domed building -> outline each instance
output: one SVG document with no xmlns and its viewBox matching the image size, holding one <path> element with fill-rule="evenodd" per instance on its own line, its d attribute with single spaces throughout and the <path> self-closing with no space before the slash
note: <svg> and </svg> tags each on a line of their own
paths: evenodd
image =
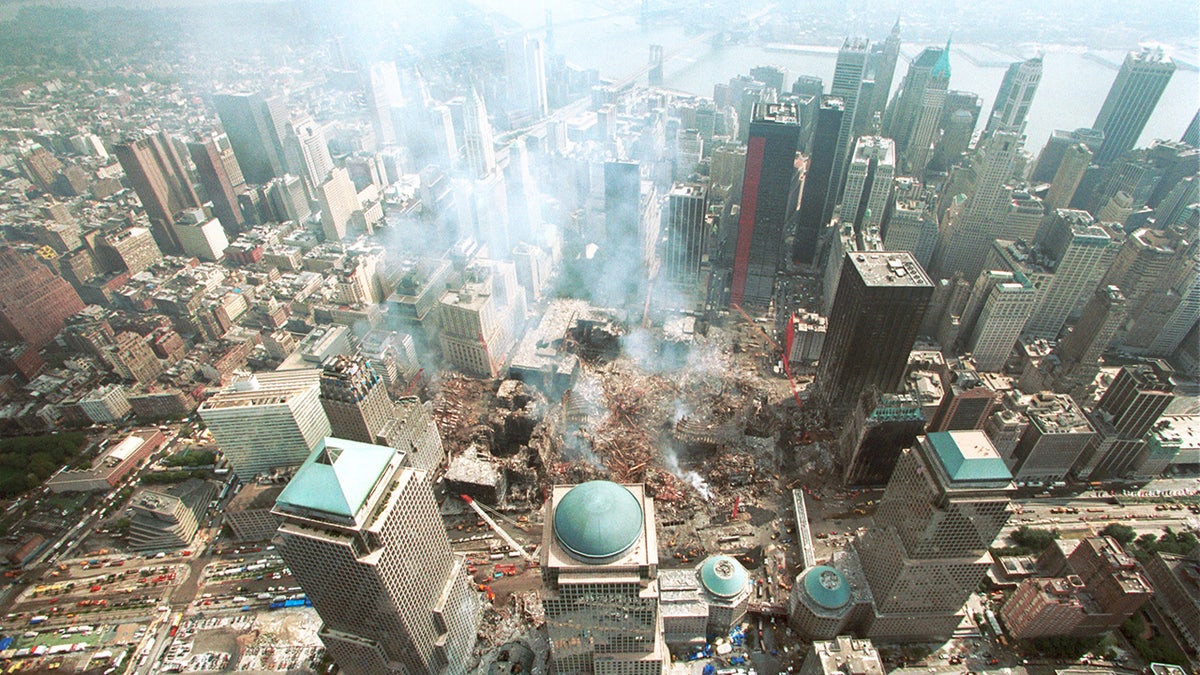
<svg viewBox="0 0 1200 675">
<path fill-rule="evenodd" d="M 666 642 L 672 647 L 703 642 L 707 636 L 727 634 L 745 615 L 753 586 L 745 569 L 736 559 L 725 555 L 715 555 L 706 559 L 694 569 L 663 570 L 659 572 L 660 604 Z"/>
<path fill-rule="evenodd" d="M 572 486 L 554 486 L 550 496 L 545 520 L 542 551 L 543 607 L 551 644 L 551 656 L 554 672 L 615 675 L 661 675 L 669 662 L 659 611 L 658 557 L 654 525 L 653 500 L 646 495 L 644 485 L 624 485 L 606 481 L 592 481 Z"/>
<path fill-rule="evenodd" d="M 831 639 L 841 633 L 849 615 L 851 604 L 851 589 L 846 577 L 835 568 L 827 565 L 814 565 L 804 570 L 797 578 L 791 594 L 789 616 L 794 629 L 807 639 Z"/>
</svg>

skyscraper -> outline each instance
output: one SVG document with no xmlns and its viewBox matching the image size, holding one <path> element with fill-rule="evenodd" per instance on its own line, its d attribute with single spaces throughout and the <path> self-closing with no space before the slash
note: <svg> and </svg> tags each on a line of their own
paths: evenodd
<svg viewBox="0 0 1200 675">
<path fill-rule="evenodd" d="M 902 176 L 895 180 L 894 197 L 890 216 L 884 225 L 882 238 L 885 251 L 909 251 L 924 269 L 928 268 L 938 237 L 938 225 L 935 206 L 936 192 L 914 179 Z"/>
<path fill-rule="evenodd" d="M 892 393 L 898 390 L 933 287 L 928 277 L 908 252 L 872 252 L 848 253 L 842 268 L 814 383 L 812 398 L 836 419 L 850 411 L 868 386 L 873 386 L 885 393 Z"/>
<path fill-rule="evenodd" d="M 1053 381 L 1047 384 L 1056 392 L 1068 393 L 1081 401 L 1085 400 L 1087 387 L 1093 382 L 1100 370 L 1100 358 L 1107 349 L 1126 316 L 1125 298 L 1118 287 L 1109 285 L 1097 288 L 1085 306 L 1078 322 L 1060 341 L 1054 352 L 1058 360 L 1051 375 Z M 1049 370 L 1051 361 L 1043 361 L 1043 370 Z"/>
<path fill-rule="evenodd" d="M 861 136 L 857 141 L 850 159 L 842 201 L 839 207 L 839 220 L 843 225 L 852 224 L 856 233 L 874 232 L 877 237 L 892 192 L 893 180 L 896 174 L 896 159 L 895 146 L 892 140 L 876 136 Z"/>
<path fill-rule="evenodd" d="M 1045 199 L 1045 206 L 1048 213 L 1052 213 L 1057 209 L 1065 208 L 1070 205 L 1089 165 L 1094 156 L 1091 150 L 1083 143 L 1076 143 L 1067 148 L 1055 173 Z"/>
<path fill-rule="evenodd" d="M 686 184 L 676 184 L 668 195 L 665 240 L 663 256 L 663 272 L 668 280 L 682 284 L 693 284 L 699 280 L 701 263 L 707 244 L 707 226 L 706 222 L 707 194 L 704 185 Z"/>
<path fill-rule="evenodd" d="M 754 107 L 754 118 L 750 126 L 733 271 L 731 298 L 733 304 L 767 305 L 772 297 L 775 275 L 782 256 L 784 225 L 797 204 L 793 188 L 796 171 L 795 164 L 801 129 L 797 119 L 795 106 L 790 104 L 761 104 Z"/>
<path fill-rule="evenodd" d="M 933 68 L 943 57 L 944 49 L 936 47 L 926 47 L 915 59 L 911 61 L 897 93 L 887 108 L 884 126 L 884 135 L 893 138 L 896 142 L 898 151 L 902 154 L 906 151 L 923 103 L 926 83 Z"/>
<path fill-rule="evenodd" d="M 1016 479 L 1050 482 L 1063 479 L 1095 433 L 1094 429 L 1072 398 L 1065 394 L 1038 393 L 1025 412 L 1029 422 L 1013 452 L 1013 474 Z"/>
<path fill-rule="evenodd" d="M 1104 133 L 1104 141 L 1096 156 L 1097 164 L 1106 164 L 1122 156 L 1134 147 L 1175 70 L 1175 63 L 1163 54 L 1161 47 L 1144 48 L 1139 52 L 1129 52 L 1092 126 Z"/>
<path fill-rule="evenodd" d="M 403 101 L 395 61 L 382 61 L 372 64 L 369 70 L 365 98 L 373 129 L 376 135 L 378 145 L 383 146 L 396 144 L 398 136 L 392 109 L 402 107 Z"/>
<path fill-rule="evenodd" d="M 1035 304 L 1038 292 L 1026 278 L 1016 276 L 1006 272 L 1007 278 L 992 284 L 974 325 L 966 346 L 971 352 L 979 371 L 1001 371 Z M 992 271 L 982 273 L 981 277 L 998 274 Z"/>
<path fill-rule="evenodd" d="M 200 202 L 189 181 L 185 165 L 165 131 L 135 140 L 127 140 L 114 146 L 113 150 L 152 222 L 151 231 L 160 249 L 171 254 L 182 253 L 179 243 L 171 227 L 176 213 L 186 208 L 199 207 Z"/>
<path fill-rule="evenodd" d="M 1121 477 L 1134 468 L 1146 445 L 1145 436 L 1174 399 L 1172 376 L 1175 372 L 1165 361 L 1156 360 L 1146 363 L 1123 366 L 1089 416 L 1097 432 L 1078 459 L 1071 472 L 1078 478 L 1093 480 L 1110 477 Z"/>
<path fill-rule="evenodd" d="M 348 225 L 354 212 L 361 208 L 355 188 L 345 167 L 339 167 L 332 172 L 329 179 L 317 186 L 316 190 L 321 216 L 321 225 L 326 241 L 337 242 L 346 236 Z"/>
<path fill-rule="evenodd" d="M 240 232 L 245 221 L 237 202 L 237 189 L 244 185 L 239 167 L 233 176 L 227 168 L 230 164 L 236 166 L 236 159 L 226 134 L 220 134 L 202 138 L 188 144 L 189 153 L 197 169 L 201 184 L 212 204 L 213 215 L 218 218 L 227 235 L 234 236 Z"/>
<path fill-rule="evenodd" d="M 950 65 L 949 61 L 950 45 L 949 40 L 926 77 L 922 90 L 919 107 L 907 134 L 901 155 L 902 166 L 906 167 L 906 173 L 922 177 L 932 155 L 933 147 L 942 118 L 950 77 Z"/>
<path fill-rule="evenodd" d="M 869 64 L 874 76 L 874 85 L 868 107 L 864 108 L 864 114 L 859 117 L 866 118 L 863 124 L 858 125 L 858 129 L 868 131 L 876 115 L 882 116 L 886 109 L 890 94 L 900 50 L 900 22 L 898 18 L 889 35 L 882 43 L 878 43 L 872 47 Z"/>
<path fill-rule="evenodd" d="M 1069 317 L 1083 305 L 1100 283 L 1119 250 L 1106 227 L 1096 223 L 1085 210 L 1059 209 L 1047 216 L 1039 236 L 1039 250 L 1046 255 L 1053 266 L 1053 275 L 1042 282 L 1039 302 L 1029 320 L 1025 331 L 1035 336 L 1050 339 L 1056 338 Z"/>
<path fill-rule="evenodd" d="M 385 427 L 395 416 L 395 409 L 384 384 L 369 364 L 360 356 L 350 356 L 336 355 L 323 362 L 319 380 L 320 400 L 334 436 L 365 443 L 377 443 L 382 436 Z"/>
<path fill-rule="evenodd" d="M 1128 315 L 1126 325 L 1115 339 L 1120 343 L 1126 334 L 1145 331 L 1153 337 L 1161 326 L 1154 318 L 1157 301 L 1164 298 L 1179 301 L 1179 296 L 1173 292 L 1179 273 L 1187 271 L 1186 240 L 1181 240 L 1172 233 L 1145 228 L 1140 228 L 1127 237 L 1103 278 L 1103 285 L 1115 285 L 1126 295 Z M 1149 320 L 1149 325 L 1138 326 L 1145 320 Z"/>
<path fill-rule="evenodd" d="M 995 223 L 1006 214 L 1009 202 L 1004 184 L 1011 176 L 1014 159 L 1020 150 L 1023 138 L 1015 133 L 998 129 L 978 153 L 975 186 L 960 211 L 950 210 L 947 217 L 951 222 L 945 226 L 945 231 L 934 257 L 933 266 L 941 276 L 948 276 L 955 272 L 962 272 L 967 279 L 979 275 L 985 255 L 993 240 Z"/>
<path fill-rule="evenodd" d="M 0 338 L 13 342 L 22 343 L 36 350 L 46 345 L 62 330 L 66 319 L 84 308 L 84 304 L 73 287 L 30 254 L 22 253 L 10 247 L 0 248 Z"/>
<path fill-rule="evenodd" d="M 593 481 L 571 486 L 553 486 L 547 505 L 541 554 L 543 585 L 541 596 L 549 635 L 553 672 L 566 674 L 607 673 L 614 675 L 661 675 L 671 660 L 663 639 L 659 611 L 658 558 L 653 499 L 646 494 L 644 485 L 623 485 L 605 481 Z"/>
<path fill-rule="evenodd" d="M 988 549 L 1008 520 L 1012 477 L 1001 458 L 982 431 L 934 432 L 919 438 L 915 446 L 902 452 L 875 514 L 875 525 L 854 542 L 875 607 L 866 634 L 873 639 L 905 641 L 947 638 L 962 620 L 961 607 L 978 586 L 992 562 Z"/>
<path fill-rule="evenodd" d="M 492 129 L 483 100 L 473 87 L 463 109 L 464 141 L 468 170 L 473 178 L 484 178 L 496 170 L 496 157 Z"/>
<path fill-rule="evenodd" d="M 1042 76 L 1042 57 L 1038 56 L 1027 60 L 1011 64 L 1006 72 L 1000 87 L 984 132 L 984 136 L 989 136 L 997 129 L 1002 128 L 1019 132 L 1023 130 L 1026 117 Z"/>
<path fill-rule="evenodd" d="M 793 261 L 802 264 L 813 264 L 815 260 L 821 236 L 828 221 L 823 220 L 826 200 L 831 199 L 830 190 L 834 160 L 837 150 L 838 135 L 845 112 L 844 100 L 831 96 L 822 96 L 812 137 L 801 197 L 796 215 L 796 223 L 792 254 Z"/>
<path fill-rule="evenodd" d="M 235 473 L 245 481 L 274 468 L 293 467 L 303 463 L 322 438 L 330 434 L 331 427 L 319 401 L 319 369 L 261 372 L 235 382 L 201 404 L 198 411 Z"/>
<path fill-rule="evenodd" d="M 467 577 L 464 559 L 452 554 L 427 473 L 406 466 L 406 456 L 390 448 L 334 438 L 323 438 L 279 496 L 273 514 L 283 520 L 277 532 L 281 554 L 322 620 L 319 636 L 341 671 L 365 675 L 397 675 L 417 673 L 456 675 L 468 672 L 480 613 L 479 603 Z"/>
<path fill-rule="evenodd" d="M 322 127 L 315 122 L 311 116 L 306 116 L 288 124 L 288 142 L 293 144 L 310 184 L 314 186 L 321 185 L 329 176 L 334 169 L 334 165 Z"/>
<path fill-rule="evenodd" d="M 283 99 L 278 96 L 269 96 L 259 93 L 220 94 L 213 96 L 213 102 L 247 183 L 256 184 L 265 184 L 273 177 L 281 177 L 288 172 L 298 172 L 299 167 L 290 167 L 285 154 L 286 127 L 288 122 L 288 114 Z"/>
<path fill-rule="evenodd" d="M 831 173 L 830 191 L 825 204 L 825 210 L 822 215 L 822 222 L 827 223 L 832 216 L 834 207 L 840 202 L 845 175 L 845 165 L 853 145 L 855 121 L 859 106 L 859 97 L 868 56 L 869 42 L 866 38 L 856 37 L 847 37 L 839 51 L 832 82 L 830 94 L 843 100 L 843 113 Z"/>
<path fill-rule="evenodd" d="M 1054 130 L 1041 151 L 1031 173 L 1030 180 L 1035 183 L 1047 183 L 1053 180 L 1069 147 L 1081 143 L 1094 154 L 1102 145 L 1104 136 L 1103 132 L 1093 129 L 1081 128 L 1073 131 Z"/>
<path fill-rule="evenodd" d="M 548 112 L 547 86 L 542 42 L 538 39 L 527 34 L 507 40 L 505 66 L 509 113 L 515 116 L 530 116 L 536 120 L 546 116 Z"/>
</svg>

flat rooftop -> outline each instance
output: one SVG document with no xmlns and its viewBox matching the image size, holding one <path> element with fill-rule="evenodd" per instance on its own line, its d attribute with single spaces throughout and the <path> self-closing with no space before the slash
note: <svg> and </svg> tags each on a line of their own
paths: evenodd
<svg viewBox="0 0 1200 675">
<path fill-rule="evenodd" d="M 867 286 L 920 287 L 934 287 L 927 274 L 909 252 L 861 251 L 850 254 L 850 260 Z"/>
</svg>

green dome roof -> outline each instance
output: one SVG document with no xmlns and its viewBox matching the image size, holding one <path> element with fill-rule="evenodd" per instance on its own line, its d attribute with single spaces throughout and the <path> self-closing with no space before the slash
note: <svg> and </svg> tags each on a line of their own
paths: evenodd
<svg viewBox="0 0 1200 675">
<path fill-rule="evenodd" d="M 837 570 L 828 566 L 822 565 L 810 568 L 804 574 L 803 584 L 805 592 L 816 604 L 825 609 L 835 610 L 845 606 L 850 601 L 850 588 L 844 576 Z"/>
<path fill-rule="evenodd" d="M 643 514 L 641 505 L 635 496 L 624 486 L 608 481 L 592 481 L 577 485 L 568 491 L 556 506 L 553 518 L 554 533 L 559 543 L 574 558 L 582 562 L 596 564 L 610 561 L 627 551 L 640 536 L 643 525 Z"/>
<path fill-rule="evenodd" d="M 708 557 L 702 564 L 700 574 L 703 585 L 711 594 L 724 598 L 732 598 L 744 590 L 748 581 L 748 575 L 745 569 L 738 561 L 731 557 L 722 555 Z"/>
</svg>

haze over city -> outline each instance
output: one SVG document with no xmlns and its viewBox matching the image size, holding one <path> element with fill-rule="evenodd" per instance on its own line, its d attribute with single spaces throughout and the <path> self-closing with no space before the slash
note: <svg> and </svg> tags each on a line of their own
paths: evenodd
<svg viewBox="0 0 1200 675">
<path fill-rule="evenodd" d="M 720 675 L 1197 673 L 1200 655 L 1200 4 L 1143 0 L 745 2 L 413 0 L 0 0 L 0 590 L 0 666 L 5 672 L 155 675 L 159 673 Z"/>
</svg>

